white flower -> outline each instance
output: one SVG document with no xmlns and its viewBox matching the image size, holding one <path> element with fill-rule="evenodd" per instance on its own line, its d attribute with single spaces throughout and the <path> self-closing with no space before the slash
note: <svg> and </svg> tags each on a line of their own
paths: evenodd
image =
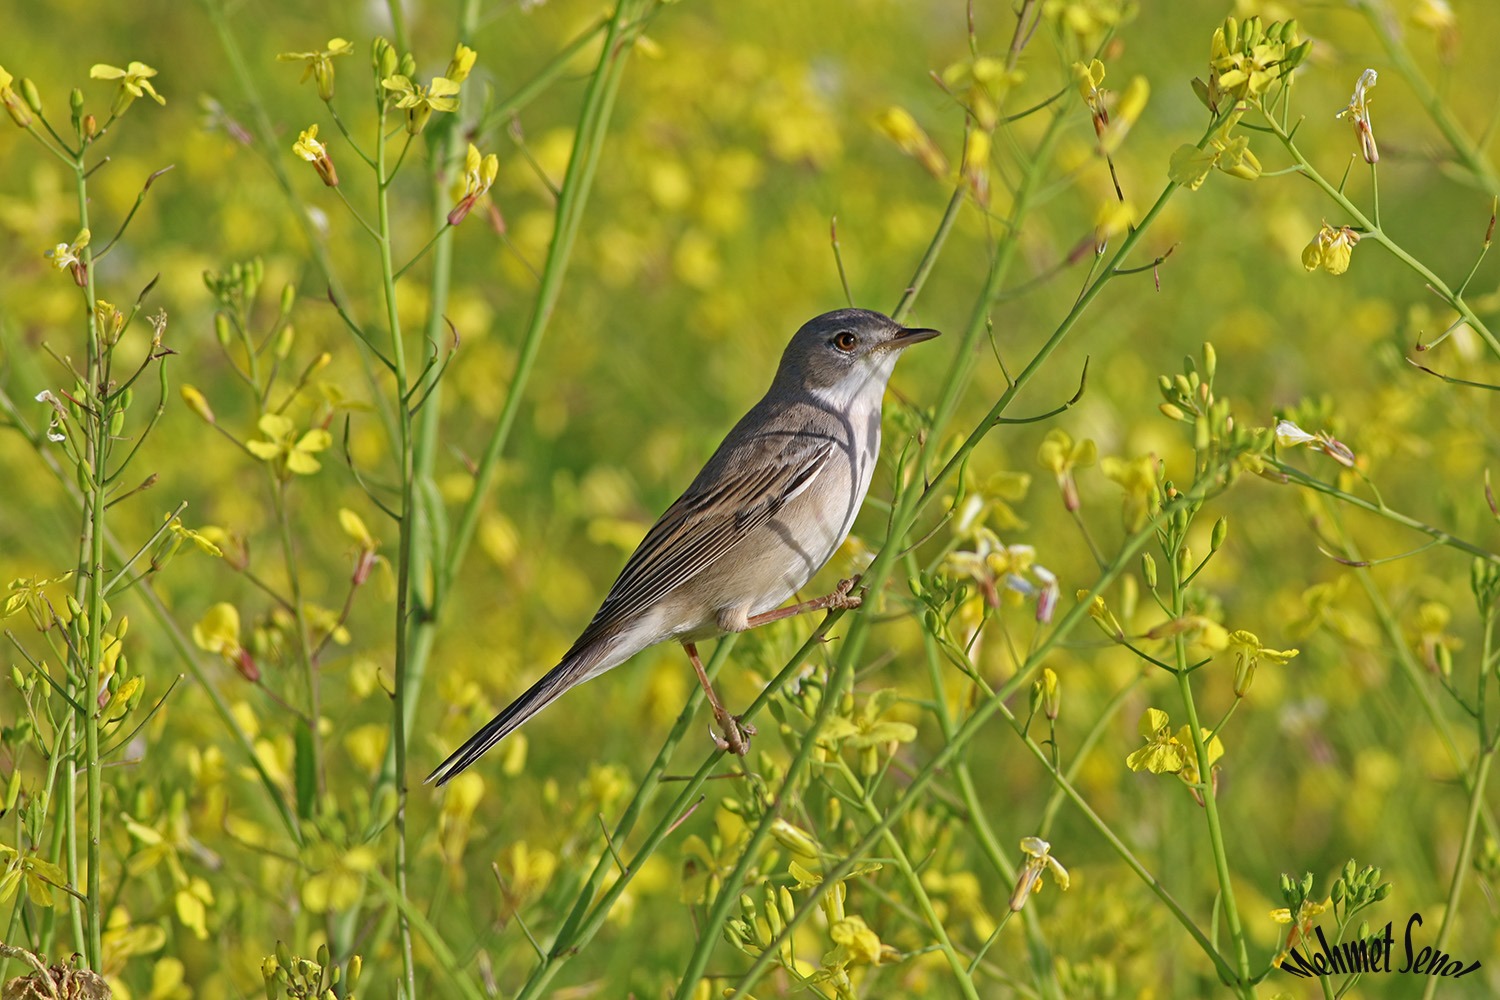
<svg viewBox="0 0 1500 1000">
<path fill-rule="evenodd" d="M 1369 99 L 1368 92 L 1377 84 L 1378 74 L 1374 68 L 1366 68 L 1358 79 L 1348 106 L 1335 116 L 1339 118 L 1349 115 L 1355 126 L 1364 159 L 1371 164 L 1378 162 L 1379 156 L 1374 137 L 1368 106 Z"/>
<path fill-rule="evenodd" d="M 1293 422 L 1283 419 L 1276 424 L 1275 433 L 1277 444 L 1284 447 L 1294 446 L 1317 441 L 1317 436 L 1304 431 Z"/>
</svg>

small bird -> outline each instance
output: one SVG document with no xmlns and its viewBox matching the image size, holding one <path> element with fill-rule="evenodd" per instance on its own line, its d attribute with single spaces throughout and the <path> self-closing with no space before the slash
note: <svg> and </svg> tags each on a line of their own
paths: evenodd
<svg viewBox="0 0 1500 1000">
<path fill-rule="evenodd" d="M 804 324 L 791 338 L 768 392 L 731 430 L 693 482 L 650 529 L 621 572 L 588 626 L 556 665 L 438 766 L 426 780 L 444 784 L 564 692 L 622 663 L 641 650 L 672 638 L 684 645 L 723 736 L 714 738 L 720 748 L 744 756 L 755 728 L 727 713 L 708 681 L 695 642 L 811 611 L 859 606 L 856 580 L 845 580 L 824 597 L 781 608 L 827 562 L 847 536 L 866 495 L 878 455 L 883 395 L 898 357 L 905 348 L 938 336 L 936 329 L 906 328 L 879 312 L 851 308 L 825 313 Z"/>
</svg>

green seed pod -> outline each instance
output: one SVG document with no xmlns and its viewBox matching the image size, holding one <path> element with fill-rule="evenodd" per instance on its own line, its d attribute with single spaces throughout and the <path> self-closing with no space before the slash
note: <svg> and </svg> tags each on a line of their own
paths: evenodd
<svg viewBox="0 0 1500 1000">
<path fill-rule="evenodd" d="M 1212 111 L 1213 107 L 1208 86 L 1201 78 L 1195 77 L 1191 80 L 1191 85 L 1194 93 L 1203 105 Z"/>
<path fill-rule="evenodd" d="M 223 312 L 215 314 L 214 325 L 216 338 L 221 346 L 227 348 L 230 342 L 231 334 L 231 327 L 227 316 Z"/>
<path fill-rule="evenodd" d="M 1218 550 L 1227 538 L 1227 518 L 1222 516 L 1215 521 L 1211 536 L 1211 552 Z"/>
<path fill-rule="evenodd" d="M 777 937 L 786 926 L 780 908 L 775 888 L 768 880 L 764 885 L 764 900 L 763 909 L 772 938 Z"/>
</svg>

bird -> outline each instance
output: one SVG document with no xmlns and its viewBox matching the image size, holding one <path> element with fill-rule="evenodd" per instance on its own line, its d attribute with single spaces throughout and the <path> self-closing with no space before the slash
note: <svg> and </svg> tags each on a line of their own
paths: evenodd
<svg viewBox="0 0 1500 1000">
<path fill-rule="evenodd" d="M 592 619 L 558 663 L 435 768 L 426 781 L 444 784 L 566 691 L 622 663 L 644 649 L 671 639 L 683 645 L 703 688 L 721 735 L 713 734 L 718 748 L 743 756 L 755 729 L 726 711 L 705 674 L 695 643 L 811 611 L 859 607 L 857 578 L 843 580 L 825 596 L 783 607 L 827 562 L 848 535 L 869 488 L 879 452 L 883 395 L 899 355 L 908 347 L 940 336 L 936 329 L 908 328 L 876 310 L 845 308 L 821 314 L 798 328 L 785 349 L 768 391 L 730 431 L 685 492 L 655 522 L 626 563 Z"/>
</svg>

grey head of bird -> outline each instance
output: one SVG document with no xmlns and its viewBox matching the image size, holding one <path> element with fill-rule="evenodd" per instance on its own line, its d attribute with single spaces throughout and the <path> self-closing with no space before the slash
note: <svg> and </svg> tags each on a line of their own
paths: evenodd
<svg viewBox="0 0 1500 1000">
<path fill-rule="evenodd" d="M 869 392 L 878 400 L 903 348 L 937 337 L 937 330 L 905 327 L 883 314 L 872 310 L 849 308 L 825 313 L 805 323 L 792 338 L 782 356 L 775 381 L 778 390 L 811 394 L 832 405 L 845 407 Z"/>
</svg>

